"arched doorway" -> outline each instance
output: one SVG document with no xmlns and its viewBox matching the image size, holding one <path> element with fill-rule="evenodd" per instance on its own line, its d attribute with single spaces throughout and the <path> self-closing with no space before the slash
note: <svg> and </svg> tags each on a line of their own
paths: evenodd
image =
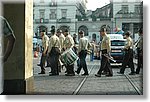
<svg viewBox="0 0 150 102">
<path fill-rule="evenodd" d="M 83 32 L 84 30 L 84 35 L 87 36 L 88 36 L 88 28 L 84 25 L 83 25 L 78 28 L 78 32 L 82 30 Z"/>
<path fill-rule="evenodd" d="M 92 34 L 92 41 L 96 41 L 96 34 L 94 34 L 96 33 Z"/>
</svg>

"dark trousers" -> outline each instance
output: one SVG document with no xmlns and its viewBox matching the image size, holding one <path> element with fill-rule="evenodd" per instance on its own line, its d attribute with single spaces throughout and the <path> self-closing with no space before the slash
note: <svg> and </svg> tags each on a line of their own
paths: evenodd
<svg viewBox="0 0 150 102">
<path fill-rule="evenodd" d="M 137 51 L 138 57 L 138 65 L 136 71 L 136 73 L 139 73 L 140 72 L 140 68 L 144 67 L 143 66 L 143 58 L 142 53 L 138 47 Z"/>
<path fill-rule="evenodd" d="M 59 75 L 58 65 L 59 61 L 59 53 L 57 53 L 54 51 L 52 51 L 56 49 L 52 49 L 49 55 L 49 60 L 51 69 L 51 73 L 57 75 Z M 54 54 L 54 52 L 55 52 L 55 53 Z"/>
<path fill-rule="evenodd" d="M 86 61 L 87 51 L 86 50 L 82 50 L 79 54 L 80 64 L 79 63 L 79 68 L 77 69 L 77 73 L 80 73 L 81 69 L 82 67 L 83 69 L 86 75 L 87 73 L 88 75 L 88 71 Z"/>
<path fill-rule="evenodd" d="M 104 70 L 110 73 L 109 74 L 109 75 L 113 75 L 113 73 L 110 63 L 109 59 L 103 55 L 102 54 L 101 65 L 101 66 L 97 74 L 101 74 L 100 75 L 102 74 L 102 70 L 103 72 Z"/>
<path fill-rule="evenodd" d="M 75 74 L 74 71 L 74 64 L 70 65 L 66 65 L 65 68 L 66 66 L 66 70 L 67 74 Z"/>
<path fill-rule="evenodd" d="M 41 72 L 45 72 L 45 63 L 47 59 L 47 56 L 42 54 L 40 62 Z"/>
<path fill-rule="evenodd" d="M 127 65 L 131 68 L 131 73 L 132 73 L 136 72 L 134 70 L 133 55 L 133 50 L 131 48 L 130 50 L 126 50 L 125 53 L 122 64 L 122 68 L 120 69 L 120 73 L 124 73 L 125 69 Z"/>
</svg>

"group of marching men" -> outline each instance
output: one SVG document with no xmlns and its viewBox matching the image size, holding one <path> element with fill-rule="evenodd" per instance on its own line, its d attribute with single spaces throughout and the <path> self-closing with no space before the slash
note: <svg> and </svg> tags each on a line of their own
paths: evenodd
<svg viewBox="0 0 150 102">
<path fill-rule="evenodd" d="M 50 76 L 59 75 L 59 73 L 61 69 L 62 65 L 61 63 L 62 63 L 60 59 L 61 54 L 66 51 L 66 50 L 71 49 L 76 52 L 75 47 L 76 49 L 75 45 L 73 37 L 72 37 L 67 29 L 62 33 L 62 31 L 58 29 L 56 33 L 54 28 L 53 30 L 52 28 L 51 33 L 51 37 L 49 38 L 45 33 L 45 31 L 41 31 L 41 34 L 40 32 L 42 39 L 42 45 L 43 49 L 40 63 L 41 71 L 39 74 L 45 74 L 45 61 L 48 59 L 47 63 L 48 62 L 51 68 L 51 72 L 49 74 Z M 87 65 L 86 64 L 85 59 L 87 54 L 88 46 L 88 39 L 84 37 L 84 32 L 82 31 L 79 32 L 80 37 L 78 49 L 78 52 L 75 53 L 78 54 L 80 60 L 79 63 L 80 67 L 78 69 L 77 73 L 79 74 L 82 66 L 85 72 L 83 75 L 88 75 Z M 66 76 L 74 76 L 75 74 L 74 67 L 74 63 L 70 64 L 65 64 L 66 70 Z"/>
<path fill-rule="evenodd" d="M 51 32 L 51 37 L 49 38 L 45 33 L 45 31 L 41 31 L 42 43 L 42 45 L 43 49 L 40 63 L 41 71 L 39 74 L 45 74 L 45 62 L 48 58 L 47 64 L 48 62 L 51 68 L 51 72 L 49 72 L 49 76 L 52 76 L 59 75 L 60 70 L 61 72 L 62 63 L 60 59 L 61 58 L 61 54 L 68 50 L 68 49 L 72 49 L 77 55 L 79 58 L 78 62 L 78 66 L 77 71 L 74 71 L 74 63 L 70 64 L 64 64 L 66 68 L 66 76 L 75 76 L 75 72 L 78 74 L 80 74 L 81 69 L 83 68 L 84 72 L 82 75 L 83 76 L 89 75 L 89 74 L 86 62 L 86 57 L 90 47 L 92 47 L 91 46 L 86 37 L 84 37 L 84 31 L 79 31 L 78 33 L 80 38 L 78 47 L 76 47 L 75 42 L 73 38 L 67 29 L 63 32 L 60 30 L 58 29 L 55 33 L 55 29 L 52 29 Z M 95 76 L 100 77 L 104 72 L 106 76 L 111 77 L 113 76 L 113 72 L 111 67 L 110 64 L 110 59 L 113 59 L 110 54 L 111 50 L 111 42 L 109 37 L 107 34 L 107 29 L 104 27 L 99 30 L 100 34 L 102 37 L 101 47 L 100 49 L 102 54 L 101 55 L 101 65 L 99 70 Z M 120 72 L 117 73 L 120 74 L 124 74 L 125 69 L 127 65 L 131 68 L 131 72 L 130 75 L 139 74 L 142 61 L 141 63 L 141 60 L 138 64 L 138 67 L 135 72 L 135 70 L 133 60 L 133 41 L 130 36 L 130 32 L 128 32 L 124 34 L 125 39 L 127 39 L 123 51 L 124 49 L 125 53 L 121 69 L 120 68 Z M 142 53 L 143 50 L 142 37 L 140 43 L 138 41 L 139 51 L 141 51 Z M 142 35 L 143 31 L 141 31 L 138 33 Z M 138 60 L 142 58 L 142 57 L 137 56 L 139 57 Z"/>
</svg>

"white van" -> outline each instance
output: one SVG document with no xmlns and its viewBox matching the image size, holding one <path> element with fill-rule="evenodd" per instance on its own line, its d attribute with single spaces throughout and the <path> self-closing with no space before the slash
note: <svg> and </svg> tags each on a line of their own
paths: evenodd
<svg viewBox="0 0 150 102">
<path fill-rule="evenodd" d="M 124 48 L 125 42 L 126 41 L 123 37 L 123 35 L 119 34 L 109 34 L 109 36 L 111 40 L 111 55 L 114 59 L 115 61 L 116 59 L 116 62 L 112 62 L 111 60 L 111 65 L 114 65 L 112 64 L 117 65 L 115 64 L 119 65 L 122 65 L 123 58 L 123 54 L 124 54 L 122 50 Z"/>
</svg>

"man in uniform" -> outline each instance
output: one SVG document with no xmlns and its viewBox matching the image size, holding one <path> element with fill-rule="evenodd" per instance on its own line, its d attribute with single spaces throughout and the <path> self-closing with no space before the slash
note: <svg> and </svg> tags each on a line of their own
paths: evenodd
<svg viewBox="0 0 150 102">
<path fill-rule="evenodd" d="M 40 32 L 42 39 L 42 45 L 43 49 L 40 63 L 41 71 L 39 74 L 45 74 L 45 63 L 47 59 L 47 52 L 48 48 L 49 38 L 45 33 L 44 29 L 42 32 L 41 30 L 41 34 Z"/>
<path fill-rule="evenodd" d="M 131 68 L 131 73 L 128 75 L 134 75 L 135 73 L 134 65 L 133 60 L 133 41 L 130 36 L 131 34 L 132 33 L 129 32 L 125 33 L 124 39 L 125 38 L 126 39 L 126 43 L 123 50 L 125 51 L 125 54 L 123 59 L 122 66 L 120 70 L 121 71 L 116 73 L 120 74 L 124 74 L 125 69 L 127 65 Z"/>
<path fill-rule="evenodd" d="M 59 29 L 58 28 L 57 32 L 56 36 L 57 35 L 59 39 L 61 52 L 63 51 L 62 48 L 63 48 L 63 44 L 65 39 L 65 37 L 62 32 L 63 31 Z M 58 68 L 59 66 L 59 72 L 61 72 L 62 67 L 62 63 L 59 57 L 59 63 Z"/>
<path fill-rule="evenodd" d="M 51 74 L 50 72 L 49 76 L 59 75 L 58 65 L 59 61 L 59 57 L 61 49 L 61 47 L 59 39 L 56 35 L 55 33 L 53 33 L 53 34 L 50 39 L 49 41 L 48 52 L 48 57 L 50 62 L 51 70 Z M 54 31 L 56 30 L 52 29 L 53 30 L 55 30 L 50 32 L 52 32 L 56 32 Z"/>
<path fill-rule="evenodd" d="M 143 66 L 143 31 L 142 27 L 139 31 L 139 39 L 137 43 L 137 47 L 136 45 L 137 49 L 138 59 L 138 65 L 136 70 L 136 74 L 139 74 L 141 66 L 142 68 Z"/>
<path fill-rule="evenodd" d="M 101 45 L 102 57 L 101 62 L 101 66 L 98 72 L 97 71 L 97 75 L 96 73 L 95 76 L 100 77 L 101 77 L 102 71 L 107 70 L 108 72 L 108 74 L 106 76 L 110 77 L 114 75 L 113 74 L 112 68 L 111 68 L 109 59 L 111 50 L 111 44 L 110 39 L 107 34 L 106 29 L 107 28 L 101 28 L 100 31 L 100 33 L 103 39 L 102 40 Z"/>
<path fill-rule="evenodd" d="M 89 75 L 88 72 L 86 61 L 85 59 L 86 59 L 88 48 L 88 43 L 89 43 L 87 38 L 84 37 L 84 33 L 85 32 L 81 31 L 79 33 L 80 38 L 79 42 L 78 53 L 80 61 L 79 60 L 79 64 L 80 62 L 79 67 L 76 72 L 78 75 L 80 72 L 82 67 L 83 67 L 84 73 L 83 75 L 82 73 L 82 76 L 87 75 Z"/>
<path fill-rule="evenodd" d="M 63 49 L 66 50 L 71 48 L 72 49 L 74 45 L 74 43 L 73 39 L 69 33 L 70 32 L 66 29 L 64 32 L 65 40 L 64 41 L 64 45 Z M 74 64 L 70 65 L 66 65 L 67 72 L 68 73 L 64 75 L 68 76 L 74 76 L 75 75 L 74 70 Z"/>
</svg>

